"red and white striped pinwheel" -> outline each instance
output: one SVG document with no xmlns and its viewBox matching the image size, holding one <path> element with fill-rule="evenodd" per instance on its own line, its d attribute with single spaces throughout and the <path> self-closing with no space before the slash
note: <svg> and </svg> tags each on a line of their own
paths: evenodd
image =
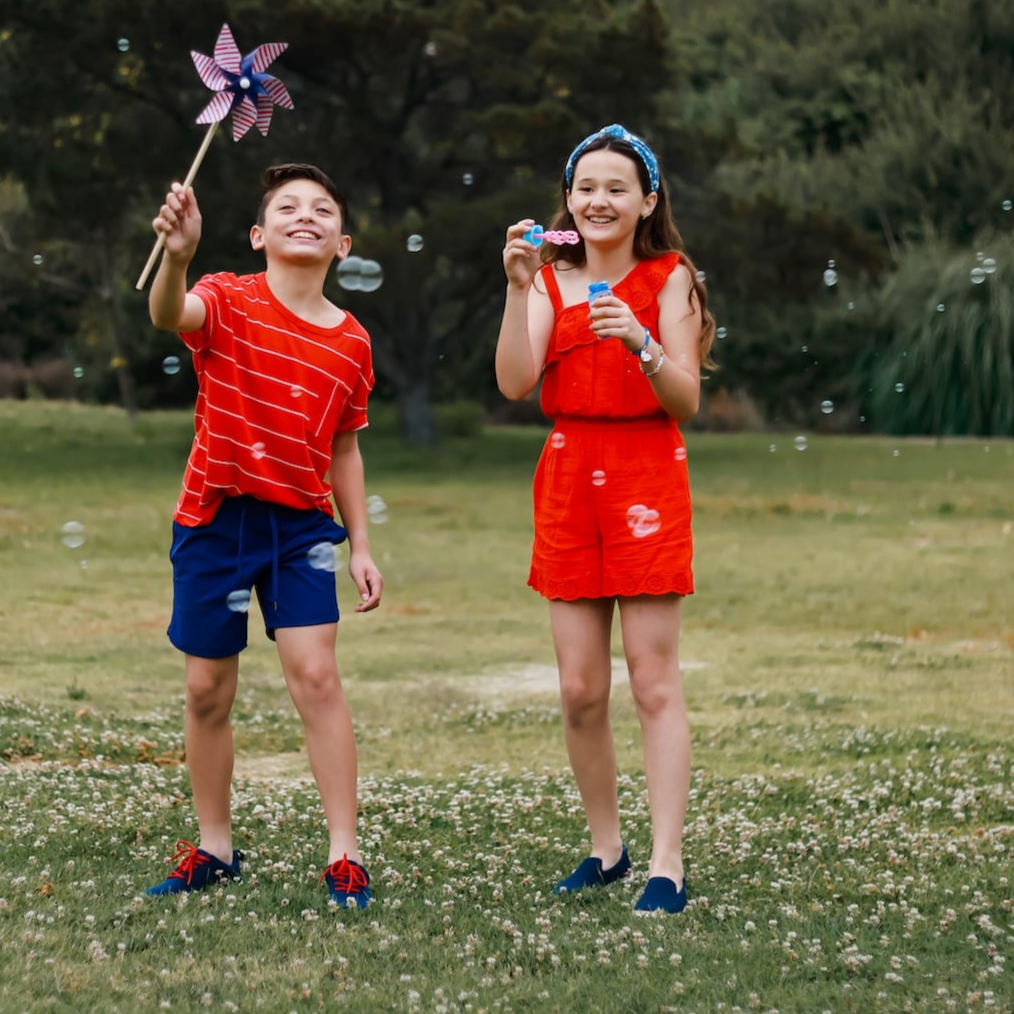
<svg viewBox="0 0 1014 1014">
<path fill-rule="evenodd" d="M 274 104 L 289 109 L 293 108 L 293 103 L 284 85 L 277 78 L 263 72 L 287 47 L 287 43 L 270 43 L 261 45 L 242 58 L 228 25 L 224 23 L 217 40 L 212 58 L 191 50 L 191 55 L 199 75 L 206 86 L 217 93 L 196 120 L 200 125 L 221 122 L 231 110 L 233 114 L 233 139 L 238 140 L 255 124 L 262 135 L 267 136 Z"/>
<path fill-rule="evenodd" d="M 219 123 L 232 111 L 233 115 L 233 140 L 239 140 L 255 124 L 262 135 L 267 136 L 274 105 L 292 109 L 293 103 L 284 85 L 276 78 L 263 72 L 287 47 L 287 43 L 270 43 L 259 46 L 245 57 L 241 56 L 228 25 L 224 24 L 219 34 L 212 58 L 191 50 L 191 55 L 201 79 L 216 95 L 200 114 L 196 122 L 210 126 L 182 184 L 184 191 L 192 184 L 198 169 L 209 148 Z M 135 287 L 138 291 L 143 288 L 165 242 L 164 232 L 157 239 Z"/>
</svg>

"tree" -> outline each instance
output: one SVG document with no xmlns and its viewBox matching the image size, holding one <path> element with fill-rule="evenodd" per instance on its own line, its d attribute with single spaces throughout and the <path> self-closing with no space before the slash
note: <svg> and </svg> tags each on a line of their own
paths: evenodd
<svg viewBox="0 0 1014 1014">
<path fill-rule="evenodd" d="M 400 403 L 407 437 L 427 441 L 435 438 L 430 405 L 434 380 L 462 394 L 483 393 L 491 385 L 491 337 L 503 285 L 498 256 L 506 224 L 523 214 L 549 215 L 555 177 L 570 145 L 596 124 L 624 118 L 642 130 L 667 73 L 661 16 L 651 0 L 633 6 L 564 0 L 550 8 L 531 0 L 506 5 L 475 0 L 407 3 L 396 0 L 299 0 L 246 17 L 252 6 L 243 0 L 211 5 L 185 0 L 173 5 L 102 0 L 85 24 L 71 0 L 15 0 L 6 18 L 5 60 L 12 86 L 0 136 L 0 157 L 9 158 L 46 227 L 80 239 L 102 235 L 119 278 L 125 277 L 128 248 L 140 261 L 150 219 L 172 175 L 182 176 L 199 136 L 189 123 L 208 98 L 185 56 L 189 48 L 208 51 L 223 19 L 232 23 L 244 51 L 263 41 L 288 41 L 289 49 L 274 66 L 294 97 L 295 112 L 277 114 L 266 144 L 255 138 L 235 148 L 220 137 L 197 177 L 206 228 L 195 269 L 257 269 L 258 262 L 241 240 L 255 204 L 257 169 L 272 161 L 311 160 L 332 171 L 351 199 L 356 253 L 381 261 L 386 279 L 380 292 L 346 297 L 373 333 L 377 374 Z M 57 72 L 36 88 L 31 62 L 45 50 L 48 68 L 74 68 L 75 81 Z M 81 20 L 81 31 L 54 38 L 50 25 Z M 126 54 L 115 46 L 121 24 L 133 25 Z M 135 298 L 123 313 L 138 328 L 142 310 Z M 408 253 L 407 236 L 422 235 L 422 252 Z M 247 40 L 239 28 L 256 23 L 258 38 Z"/>
</svg>

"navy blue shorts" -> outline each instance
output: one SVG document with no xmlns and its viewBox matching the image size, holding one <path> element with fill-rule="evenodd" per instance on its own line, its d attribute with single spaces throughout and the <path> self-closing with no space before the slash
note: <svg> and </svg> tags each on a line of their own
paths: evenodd
<svg viewBox="0 0 1014 1014">
<path fill-rule="evenodd" d="M 173 646 L 186 653 L 205 658 L 223 658 L 237 654 L 247 646 L 247 617 L 252 589 L 256 591 L 269 638 L 279 628 L 335 623 L 339 617 L 336 591 L 334 546 L 347 538 L 346 530 L 319 509 L 299 510 L 243 496 L 225 498 L 210 524 L 190 528 L 174 522 L 170 556 L 173 566 L 173 613 L 167 633 Z"/>
</svg>

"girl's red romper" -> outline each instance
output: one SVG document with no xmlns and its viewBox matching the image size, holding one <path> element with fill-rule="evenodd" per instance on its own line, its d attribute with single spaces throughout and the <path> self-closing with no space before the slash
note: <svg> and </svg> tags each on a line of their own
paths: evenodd
<svg viewBox="0 0 1014 1014">
<path fill-rule="evenodd" d="M 693 592 L 691 508 L 685 445 L 676 422 L 661 408 L 641 370 L 639 360 L 616 339 L 598 339 L 589 327 L 588 303 L 564 306 L 551 264 L 540 271 L 556 315 L 545 366 L 541 392 L 541 410 L 556 422 L 541 454 L 534 480 L 534 548 L 528 584 L 549 599 L 574 599 Z M 642 325 L 658 336 L 658 294 L 681 258 L 674 253 L 640 263 L 611 290 L 628 304 Z"/>
</svg>

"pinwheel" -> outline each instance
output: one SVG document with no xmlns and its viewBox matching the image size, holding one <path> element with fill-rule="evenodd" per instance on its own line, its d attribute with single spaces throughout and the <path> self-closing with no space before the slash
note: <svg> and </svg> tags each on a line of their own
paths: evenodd
<svg viewBox="0 0 1014 1014">
<path fill-rule="evenodd" d="M 191 50 L 191 56 L 202 82 L 216 94 L 200 114 L 196 122 L 210 125 L 183 183 L 184 190 L 190 186 L 209 147 L 220 122 L 232 111 L 232 137 L 237 142 L 254 124 L 264 137 L 268 134 L 274 105 L 292 109 L 293 103 L 284 85 L 277 78 L 263 72 L 287 47 L 287 43 L 270 43 L 259 46 L 244 57 L 240 53 L 228 25 L 223 23 L 212 58 Z M 143 288 L 165 241 L 165 235 L 160 233 L 136 285 L 138 291 Z"/>
</svg>

